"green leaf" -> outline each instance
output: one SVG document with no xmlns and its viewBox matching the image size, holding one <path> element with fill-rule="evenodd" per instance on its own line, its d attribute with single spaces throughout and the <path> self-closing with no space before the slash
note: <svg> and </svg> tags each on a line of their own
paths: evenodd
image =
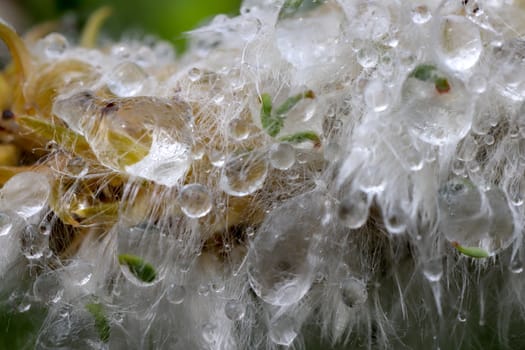
<svg viewBox="0 0 525 350">
<path fill-rule="evenodd" d="M 100 338 L 103 342 L 108 342 L 110 335 L 110 325 L 105 315 L 104 309 L 101 303 L 95 302 L 89 303 L 84 307 L 91 313 L 95 320 L 95 327 L 98 333 Z"/>
<path fill-rule="evenodd" d="M 446 93 L 450 91 L 450 84 L 446 78 L 438 75 L 435 65 L 423 64 L 416 67 L 412 72 L 410 76 L 422 81 L 433 81 L 436 89 L 440 93 Z"/>
<path fill-rule="evenodd" d="M 292 16 L 296 12 L 303 2 L 303 0 L 286 0 L 282 6 L 280 11 L 279 14 L 278 19 L 283 19 Z"/>
<path fill-rule="evenodd" d="M 465 255 L 473 258 L 477 258 L 481 259 L 482 258 L 486 258 L 490 256 L 488 252 L 485 250 L 481 248 L 477 247 L 466 247 L 462 246 L 457 242 L 452 242 L 452 245 L 461 253 Z"/>
<path fill-rule="evenodd" d="M 272 104 L 271 97 L 266 93 L 261 95 L 262 106 L 261 109 L 261 123 L 263 128 L 270 136 L 275 137 L 280 131 L 284 125 L 284 119 L 282 116 L 276 115 L 272 113 Z"/>
<path fill-rule="evenodd" d="M 418 66 L 414 69 L 410 75 L 410 76 L 422 81 L 428 81 L 432 79 L 434 79 L 436 68 L 435 66 L 426 64 L 423 64 Z"/>
<path fill-rule="evenodd" d="M 274 137 L 278 135 L 284 125 L 285 115 L 300 101 L 305 98 L 314 98 L 315 96 L 312 90 L 308 90 L 304 92 L 290 97 L 280 105 L 277 109 L 273 110 L 271 98 L 269 94 L 265 93 L 261 94 L 261 100 L 262 104 L 261 111 L 261 123 L 263 128 L 270 136 Z"/>
<path fill-rule="evenodd" d="M 279 116 L 282 116 L 286 114 L 300 101 L 305 98 L 308 98 L 313 99 L 315 96 L 312 90 L 309 90 L 304 92 L 288 98 L 287 100 L 276 109 L 275 114 Z"/>
<path fill-rule="evenodd" d="M 299 143 L 309 141 L 313 142 L 316 147 L 318 147 L 321 145 L 321 141 L 319 136 L 315 132 L 311 131 L 304 131 L 306 132 L 301 132 L 294 134 L 281 137 L 281 138 L 278 139 L 283 142 L 295 143 Z"/>
<path fill-rule="evenodd" d="M 440 93 L 446 93 L 450 91 L 450 85 L 447 79 L 445 78 L 436 78 L 435 81 L 434 80 L 436 90 Z"/>
<path fill-rule="evenodd" d="M 156 277 L 156 272 L 153 266 L 145 261 L 141 258 L 137 256 L 129 254 L 119 254 L 118 259 L 119 263 L 123 265 L 127 265 L 130 271 L 141 281 L 149 283 L 153 282 Z"/>
</svg>

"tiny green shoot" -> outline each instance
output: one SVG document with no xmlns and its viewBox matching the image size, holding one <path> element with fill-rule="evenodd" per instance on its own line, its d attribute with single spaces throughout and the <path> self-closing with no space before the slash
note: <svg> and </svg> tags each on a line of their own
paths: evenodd
<svg viewBox="0 0 525 350">
<path fill-rule="evenodd" d="M 133 274 L 140 280 L 144 282 L 150 283 L 154 281 L 156 277 L 156 272 L 153 266 L 145 261 L 141 258 L 137 256 L 129 254 L 118 254 L 118 260 L 121 265 L 126 265 Z"/>
<path fill-rule="evenodd" d="M 447 93 L 450 91 L 451 87 L 448 81 L 445 77 L 439 76 L 439 75 L 435 66 L 427 64 L 423 64 L 416 67 L 409 76 L 417 79 L 423 81 L 433 81 L 436 89 L 438 93 L 442 94 L 443 93 Z"/>
<path fill-rule="evenodd" d="M 282 116 L 273 114 L 272 111 L 272 104 L 271 97 L 266 93 L 261 95 L 262 106 L 261 109 L 261 121 L 263 129 L 271 136 L 274 137 L 278 134 L 284 125 L 284 119 Z"/>
<path fill-rule="evenodd" d="M 278 17 L 279 19 L 283 19 L 292 16 L 298 9 L 302 4 L 304 0 L 286 0 L 282 6 Z"/>
<path fill-rule="evenodd" d="M 288 98 L 277 108 L 273 109 L 270 94 L 264 93 L 260 96 L 262 105 L 261 108 L 261 123 L 263 128 L 270 136 L 274 137 L 278 135 L 284 125 L 285 116 L 297 103 L 306 98 L 312 99 L 316 97 L 311 89 Z"/>
<path fill-rule="evenodd" d="M 103 306 L 97 302 L 92 302 L 85 305 L 85 307 L 91 314 L 95 320 L 95 327 L 99 335 L 100 339 L 104 342 L 108 342 L 110 335 L 110 325 L 108 319 L 106 318 Z"/>
<path fill-rule="evenodd" d="M 313 142 L 314 146 L 319 148 L 321 144 L 321 140 L 317 133 L 316 133 L 312 131 L 305 131 L 303 132 L 299 132 L 295 134 L 283 136 L 284 137 L 279 138 L 279 140 L 283 142 L 296 143 L 300 143 L 304 142 L 309 141 Z"/>
<path fill-rule="evenodd" d="M 466 256 L 479 259 L 486 258 L 490 256 L 488 252 L 485 250 L 481 248 L 477 247 L 467 247 L 461 246 L 458 242 L 454 241 L 451 245 L 455 248 L 461 253 Z"/>
</svg>

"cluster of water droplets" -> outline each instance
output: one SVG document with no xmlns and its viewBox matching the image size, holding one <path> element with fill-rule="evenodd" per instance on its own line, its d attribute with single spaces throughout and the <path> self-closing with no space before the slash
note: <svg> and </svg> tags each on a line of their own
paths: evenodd
<svg viewBox="0 0 525 350">
<path fill-rule="evenodd" d="M 364 346 L 388 347 L 393 337 L 409 344 L 420 344 L 409 335 L 394 332 L 399 324 L 431 324 L 432 340 L 448 326 L 438 319 L 454 312 L 461 324 L 478 312 L 480 324 L 485 324 L 485 298 L 480 291 L 478 309 L 469 311 L 468 300 L 478 300 L 471 290 L 487 288 L 481 277 L 465 279 L 473 260 L 481 270 L 500 260 L 508 262 L 502 276 L 516 294 L 525 290 L 523 283 L 512 279 L 523 272 L 522 224 L 525 214 L 525 124 L 524 25 L 512 16 L 525 16 L 524 6 L 498 1 L 391 1 L 337 0 L 269 1 L 245 0 L 238 17 L 217 16 L 206 26 L 191 32 L 189 50 L 180 59 L 166 43 L 151 40 L 118 42 L 101 50 L 76 47 L 60 34 L 49 34 L 31 47 L 31 52 L 63 75 L 65 87 L 54 89 L 50 110 L 58 128 L 68 129 L 48 146 L 50 170 L 24 171 L 10 178 L 0 191 L 0 278 L 15 268 L 34 279 L 27 293 L 11 293 L 6 300 L 22 313 L 36 302 L 50 310 L 38 339 L 39 348 L 115 348 L 234 349 L 302 346 L 303 331 L 313 324 L 335 342 L 350 342 L 358 348 L 361 340 L 345 336 L 351 329 L 370 339 Z M 67 72 L 72 60 L 82 62 L 77 71 Z M 82 215 L 97 207 L 93 222 Z M 121 201 L 111 208 L 111 195 Z M 97 224 L 96 217 L 112 219 Z"/>
</svg>

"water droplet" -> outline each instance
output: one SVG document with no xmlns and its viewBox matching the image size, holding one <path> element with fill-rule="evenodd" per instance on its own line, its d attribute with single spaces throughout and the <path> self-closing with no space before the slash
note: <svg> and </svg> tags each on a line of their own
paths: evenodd
<svg viewBox="0 0 525 350">
<path fill-rule="evenodd" d="M 342 300 L 344 304 L 351 308 L 361 305 L 365 303 L 368 297 L 366 286 L 364 282 L 354 277 L 346 277 L 340 284 L 340 291 Z"/>
<path fill-rule="evenodd" d="M 225 286 L 224 282 L 220 281 L 221 280 L 217 280 L 209 284 L 209 289 L 215 293 L 221 293 L 225 290 Z M 231 251 L 231 247 L 229 244 L 225 244 L 224 247 L 224 249 L 226 252 Z"/>
<path fill-rule="evenodd" d="M 460 311 L 457 316 L 458 321 L 463 323 L 467 321 L 467 316 L 466 312 L 462 311 Z"/>
<path fill-rule="evenodd" d="M 255 293 L 266 302 L 273 305 L 291 305 L 300 300 L 308 291 L 315 277 L 316 255 L 316 244 L 312 238 L 317 233 L 326 231 L 321 222 L 325 211 L 323 203 L 318 192 L 312 192 L 294 198 L 286 202 L 269 213 L 259 229 L 250 249 L 247 260 L 249 281 Z"/>
<path fill-rule="evenodd" d="M 422 5 L 413 8 L 411 12 L 412 17 L 412 21 L 417 24 L 422 24 L 426 23 L 432 18 L 432 14 L 428 6 Z"/>
<path fill-rule="evenodd" d="M 63 294 L 63 290 L 60 279 L 56 272 L 52 271 L 41 275 L 36 279 L 33 285 L 33 292 L 35 297 L 41 301 L 45 303 L 56 303 L 61 300 Z"/>
<path fill-rule="evenodd" d="M 423 267 L 423 275 L 427 281 L 428 281 L 432 283 L 436 283 L 440 281 L 442 276 L 443 276 L 443 262 L 439 258 L 425 263 Z"/>
<path fill-rule="evenodd" d="M 315 116 L 317 109 L 317 108 L 316 104 L 312 103 L 305 108 L 304 114 L 303 121 L 306 122 L 310 120 Z"/>
<path fill-rule="evenodd" d="M 250 134 L 251 124 L 246 120 L 239 118 L 234 118 L 229 124 L 230 133 L 233 138 L 238 141 L 241 141 L 247 139 Z"/>
<path fill-rule="evenodd" d="M 63 35 L 56 33 L 51 33 L 39 42 L 38 46 L 42 45 L 44 52 L 45 56 L 49 58 L 57 58 L 61 56 L 67 50 L 69 45 L 67 39 Z"/>
<path fill-rule="evenodd" d="M 169 238 L 165 233 L 155 226 L 147 223 L 143 223 L 135 226 L 129 227 L 119 226 L 115 228 L 117 235 L 117 247 L 116 251 L 117 259 L 120 255 L 131 258 L 130 262 L 135 265 L 131 265 L 124 260 L 119 264 L 122 273 L 127 280 L 132 284 L 139 287 L 147 287 L 162 280 L 166 272 L 164 268 L 165 260 L 166 255 L 170 249 Z"/>
<path fill-rule="evenodd" d="M 521 259 L 518 254 L 517 254 L 511 262 L 510 267 L 510 271 L 515 274 L 518 274 L 522 273 L 524 268 Z"/>
<path fill-rule="evenodd" d="M 222 151 L 218 150 L 213 150 L 209 153 L 208 157 L 211 163 L 214 167 L 223 167 L 225 163 L 226 157 L 224 153 Z"/>
<path fill-rule="evenodd" d="M 230 320 L 235 321 L 241 320 L 244 317 L 246 308 L 244 304 L 236 300 L 230 300 L 226 302 L 225 307 L 225 314 Z"/>
<path fill-rule="evenodd" d="M 487 86 L 487 82 L 484 76 L 479 74 L 473 74 L 469 79 L 467 83 L 467 87 L 470 91 L 479 94 L 483 94 L 481 93 L 485 92 Z"/>
<path fill-rule="evenodd" d="M 438 55 L 443 61 L 443 63 L 451 69 L 457 71 L 463 71 L 472 68 L 479 60 L 483 47 L 478 27 L 473 23 L 464 17 L 453 15 L 442 17 L 438 23 L 437 40 L 435 48 Z"/>
<path fill-rule="evenodd" d="M 153 133 L 151 146 L 147 155 L 139 161 L 130 165 L 125 165 L 124 169 L 128 174 L 151 180 L 157 183 L 170 187 L 177 185 L 184 176 L 190 167 L 192 158 L 191 149 L 191 131 L 190 123 L 185 123 L 181 120 L 177 121 L 177 115 L 171 115 L 171 122 L 179 125 L 171 128 L 159 129 Z M 168 106 L 165 104 L 159 103 L 159 105 Z M 166 118 L 162 123 L 169 121 Z M 154 113 L 154 110 L 148 113 Z M 165 114 L 164 117 L 169 117 Z"/>
<path fill-rule="evenodd" d="M 485 135 L 483 139 L 483 142 L 487 145 L 493 145 L 495 141 L 494 137 L 491 135 Z"/>
<path fill-rule="evenodd" d="M 47 204 L 51 190 L 50 184 L 46 175 L 35 172 L 23 172 L 11 177 L 4 185 L 0 192 L 0 209 L 15 211 L 17 214 L 26 219 L 39 213 Z"/>
<path fill-rule="evenodd" d="M 497 68 L 495 73 L 497 73 L 490 77 L 493 79 L 498 90 L 502 95 L 514 101 L 523 101 L 525 98 L 525 62 L 523 58 L 525 54 L 525 41 L 520 39 L 513 39 L 505 42 L 503 46 L 494 50 L 496 59 L 493 66 Z"/>
<path fill-rule="evenodd" d="M 376 112 L 380 112 L 384 111 L 388 108 L 390 101 L 390 96 L 388 90 L 382 82 L 378 80 L 371 80 L 366 86 L 364 92 L 364 99 L 367 106 Z"/>
<path fill-rule="evenodd" d="M 205 283 L 204 283 L 200 285 L 199 286 L 197 291 L 199 295 L 203 296 L 207 296 L 209 294 L 210 290 L 209 285 Z"/>
<path fill-rule="evenodd" d="M 22 245 L 22 252 L 27 259 L 34 260 L 42 258 L 46 249 L 48 248 L 48 236 L 42 235 L 36 225 L 29 225 L 24 228 L 22 235 L 21 241 Z"/>
<path fill-rule="evenodd" d="M 184 286 L 181 285 L 171 284 L 167 290 L 166 295 L 166 299 L 171 303 L 176 304 L 180 304 L 184 301 L 186 294 L 186 290 Z"/>
<path fill-rule="evenodd" d="M 269 332 L 269 336 L 272 342 L 276 344 L 286 346 L 290 346 L 298 335 L 297 330 L 296 331 L 297 326 L 295 320 L 291 317 L 285 315 L 271 321 Z"/>
<path fill-rule="evenodd" d="M 142 68 L 136 64 L 128 61 L 119 64 L 111 69 L 106 78 L 107 80 L 107 85 L 111 92 L 120 97 L 125 97 L 136 96 L 140 94 L 148 77 L 147 73 Z"/>
<path fill-rule="evenodd" d="M 385 226 L 389 233 L 394 234 L 400 234 L 405 233 L 407 227 L 406 225 L 407 219 L 407 215 L 401 208 L 397 206 L 393 206 L 393 207 L 385 209 L 385 214 L 384 212 L 383 218 Z"/>
<path fill-rule="evenodd" d="M 283 18 L 278 20 L 275 27 L 275 34 L 277 47 L 283 58 L 299 70 L 300 70 L 326 63 L 329 64 L 336 58 L 340 51 L 340 39 L 342 35 L 341 27 L 346 24 L 346 19 L 343 12 L 337 3 L 331 3 L 330 6 L 320 5 L 324 11 L 317 11 L 314 16 L 302 16 L 302 11 L 298 11 L 290 18 Z"/>
<path fill-rule="evenodd" d="M 243 40 L 247 41 L 251 41 L 255 39 L 260 30 L 262 26 L 262 22 L 257 18 L 253 16 L 249 16 L 245 18 L 237 24 L 236 29 L 240 35 Z"/>
<path fill-rule="evenodd" d="M 92 278 L 93 274 L 94 265 L 90 263 L 82 261 L 75 261 L 68 266 L 63 268 L 64 273 L 68 279 L 68 283 L 72 283 L 70 284 L 81 287 L 87 285 Z"/>
<path fill-rule="evenodd" d="M 52 226 L 50 222 L 47 220 L 45 219 L 40 223 L 39 228 L 40 234 L 45 235 L 47 236 L 51 234 Z"/>
<path fill-rule="evenodd" d="M 391 19 L 390 13 L 388 9 L 377 2 L 371 1 L 361 1 L 356 8 L 349 7 L 348 17 L 352 19 L 350 22 L 351 30 L 357 37 L 361 39 L 376 40 L 380 39 L 390 31 Z"/>
<path fill-rule="evenodd" d="M 255 234 L 255 229 L 251 226 L 247 228 L 245 232 L 248 237 L 253 237 Z"/>
<path fill-rule="evenodd" d="M 344 225 L 349 228 L 354 229 L 358 228 L 364 225 L 368 218 L 369 207 L 369 203 L 367 194 L 361 191 L 357 191 L 345 196 L 341 202 L 339 208 L 339 217 Z"/>
<path fill-rule="evenodd" d="M 178 197 L 178 200 L 185 215 L 191 218 L 199 218 L 204 216 L 208 214 L 212 207 L 212 200 L 211 195 L 209 191 L 205 186 L 198 184 L 188 184 L 183 187 Z"/>
<path fill-rule="evenodd" d="M 76 157 L 69 159 L 66 165 L 67 172 L 72 176 L 74 177 L 81 178 L 85 176 L 88 172 L 88 168 L 86 162 L 80 157 Z"/>
<path fill-rule="evenodd" d="M 376 48 L 372 46 L 368 45 L 359 50 L 357 53 L 357 60 L 360 65 L 364 68 L 372 68 L 376 66 L 378 62 L 379 58 L 379 54 Z"/>
<path fill-rule="evenodd" d="M 207 323 L 203 325 L 202 330 L 202 334 L 203 338 L 207 343 L 212 345 L 216 343 L 218 339 L 219 335 L 217 328 L 217 326 L 211 323 Z"/>
<path fill-rule="evenodd" d="M 188 71 L 188 78 L 193 82 L 194 82 L 200 79 L 202 75 L 202 71 L 198 68 L 194 67 Z"/>
<path fill-rule="evenodd" d="M 5 213 L 1 212 L 0 213 L 0 236 L 4 236 L 9 234 L 13 225 L 13 223 L 11 217 Z"/>
<path fill-rule="evenodd" d="M 326 160 L 330 162 L 334 162 L 336 161 L 340 158 L 341 154 L 341 148 L 337 142 L 328 142 L 324 147 L 323 151 L 323 155 Z"/>
<path fill-rule="evenodd" d="M 438 197 L 440 213 L 440 230 L 450 242 L 457 242 L 464 247 L 479 247 L 491 255 L 511 244 L 513 240 L 514 222 L 506 196 L 500 188 L 494 187 L 485 192 L 468 180 L 460 178 L 454 178 L 440 188 Z"/>
<path fill-rule="evenodd" d="M 215 94 L 212 99 L 215 104 L 221 104 L 224 100 L 225 97 L 224 94 L 220 93 L 216 94 Z"/>
<path fill-rule="evenodd" d="M 245 196 L 254 192 L 262 187 L 266 178 L 268 171 L 268 161 L 264 156 L 253 153 L 249 153 L 229 159 L 225 164 L 221 174 L 220 183 L 221 188 L 224 192 L 233 196 Z"/>
<path fill-rule="evenodd" d="M 285 143 L 280 143 L 272 145 L 270 149 L 269 154 L 270 164 L 275 168 L 281 170 L 286 170 L 292 167 L 295 162 L 295 151 L 292 145 Z"/>
<path fill-rule="evenodd" d="M 442 79 L 447 89 L 440 90 L 433 79 L 422 80 L 411 74 L 405 81 L 402 88 L 402 98 L 404 103 L 400 117 L 406 120 L 411 133 L 425 143 L 440 146 L 446 144 L 458 142 L 468 133 L 471 127 L 474 114 L 473 103 L 468 103 L 473 100 L 466 90 L 462 82 L 448 75 L 436 68 L 430 72 L 437 78 Z"/>
</svg>

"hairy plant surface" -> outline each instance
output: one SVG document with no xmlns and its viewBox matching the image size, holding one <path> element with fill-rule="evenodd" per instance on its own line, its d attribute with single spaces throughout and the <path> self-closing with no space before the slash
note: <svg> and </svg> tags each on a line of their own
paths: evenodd
<svg viewBox="0 0 525 350">
<path fill-rule="evenodd" d="M 36 339 L 37 349 L 259 349 L 331 347 L 353 349 L 525 349 L 525 280 L 523 274 L 523 225 L 525 213 L 525 1 L 477 1 L 245 0 L 238 17 L 217 16 L 206 26 L 190 32 L 190 49 L 178 57 L 168 43 L 147 39 L 99 43 L 98 31 L 111 12 L 106 7 L 94 13 L 78 39 L 51 32 L 48 26 L 37 27 L 21 39 L 7 23 L 0 22 L 0 37 L 11 51 L 12 63 L 0 74 L 0 185 L 0 301 L 5 308 L 22 313 L 44 308 L 48 312 Z"/>
</svg>

